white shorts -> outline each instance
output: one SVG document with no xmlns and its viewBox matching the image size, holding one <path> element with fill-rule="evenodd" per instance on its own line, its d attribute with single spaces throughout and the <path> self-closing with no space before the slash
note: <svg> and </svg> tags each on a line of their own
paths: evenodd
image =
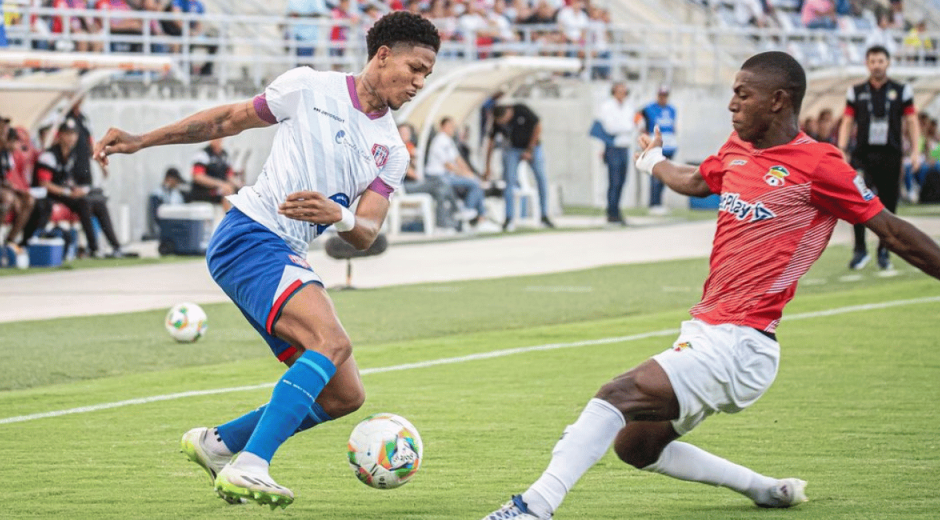
<svg viewBox="0 0 940 520">
<path fill-rule="evenodd" d="M 673 421 L 673 427 L 679 435 L 686 435 L 707 417 L 719 412 L 736 413 L 750 406 L 770 387 L 776 376 L 779 363 L 779 344 L 751 327 L 727 324 L 711 325 L 698 319 L 683 322 L 679 336 L 672 348 L 652 357 L 666 372 L 680 406 L 679 418 Z"/>
</svg>

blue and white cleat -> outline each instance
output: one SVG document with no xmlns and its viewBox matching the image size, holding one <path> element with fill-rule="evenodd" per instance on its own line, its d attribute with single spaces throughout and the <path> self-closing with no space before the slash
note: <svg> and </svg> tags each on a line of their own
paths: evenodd
<svg viewBox="0 0 940 520">
<path fill-rule="evenodd" d="M 771 508 L 789 508 L 808 501 L 805 491 L 807 483 L 806 481 L 794 478 L 780 479 L 777 484 L 770 492 L 770 502 L 766 503 L 757 503 L 758 507 Z"/>
<path fill-rule="evenodd" d="M 485 517 L 483 520 L 551 520 L 549 519 L 542 519 L 529 511 L 526 504 L 523 500 L 521 495 L 516 495 L 501 508 Z"/>
</svg>

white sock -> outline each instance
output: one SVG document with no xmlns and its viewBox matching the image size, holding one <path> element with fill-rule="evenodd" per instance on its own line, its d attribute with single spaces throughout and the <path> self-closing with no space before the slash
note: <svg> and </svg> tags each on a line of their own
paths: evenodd
<svg viewBox="0 0 940 520">
<path fill-rule="evenodd" d="M 595 398 L 590 400 L 577 421 L 565 428 L 563 435 L 554 448 L 551 462 L 543 474 L 522 496 L 532 514 L 545 519 L 549 518 L 560 505 L 566 495 L 585 472 L 591 467 L 607 452 L 619 432 L 627 423 L 618 409 L 606 401 Z"/>
<path fill-rule="evenodd" d="M 726 487 L 747 496 L 757 503 L 765 503 L 769 500 L 771 488 L 777 483 L 777 479 L 767 477 L 687 443 L 675 441 L 667 445 L 659 459 L 654 463 L 641 469 L 683 480 L 703 483 L 718 486 Z"/>
<path fill-rule="evenodd" d="M 203 447 L 215 454 L 223 456 L 231 456 L 235 454 L 227 447 L 218 434 L 216 429 L 214 428 L 209 430 L 204 438 Z"/>
<path fill-rule="evenodd" d="M 231 463 L 233 467 L 236 467 L 240 469 L 257 473 L 262 472 L 267 475 L 270 463 L 259 456 L 249 452 L 243 451 L 238 454 L 235 460 Z"/>
</svg>

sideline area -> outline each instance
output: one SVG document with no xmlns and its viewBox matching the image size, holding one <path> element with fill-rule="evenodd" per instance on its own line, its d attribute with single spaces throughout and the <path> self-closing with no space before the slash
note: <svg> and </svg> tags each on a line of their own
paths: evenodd
<svg viewBox="0 0 940 520">
<path fill-rule="evenodd" d="M 353 260 L 353 286 L 363 289 L 418 283 L 484 279 L 568 271 L 610 265 L 708 257 L 716 223 L 710 220 L 614 229 L 568 230 L 527 234 L 485 235 L 475 239 L 439 242 L 392 244 L 384 255 Z M 5 277 L 2 281 L 4 289 L 0 294 L 0 322 L 22 321 L 62 317 L 110 314 L 167 308 L 179 302 L 211 303 L 228 301 L 226 297 L 210 278 L 202 259 L 156 265 L 87 269 Z M 327 257 L 321 248 L 308 253 L 308 260 L 328 288 L 345 284 L 346 263 Z M 940 236 L 940 217 L 904 217 L 931 236 Z M 851 244 L 851 227 L 841 221 L 833 235 L 832 244 Z"/>
</svg>

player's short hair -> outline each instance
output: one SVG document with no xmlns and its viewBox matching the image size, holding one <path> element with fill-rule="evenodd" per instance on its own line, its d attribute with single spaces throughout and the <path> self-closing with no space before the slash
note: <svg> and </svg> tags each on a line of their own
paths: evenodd
<svg viewBox="0 0 940 520">
<path fill-rule="evenodd" d="M 422 45 L 433 49 L 436 54 L 440 47 L 440 36 L 438 31 L 430 21 L 421 16 L 405 11 L 396 11 L 388 14 L 379 19 L 368 32 L 366 37 L 369 60 L 374 57 L 380 47 L 385 46 L 391 48 L 398 44 L 415 45 Z"/>
<path fill-rule="evenodd" d="M 785 52 L 777 51 L 770 51 L 757 54 L 748 59 L 742 66 L 740 70 L 746 70 L 760 74 L 773 82 L 773 89 L 782 89 L 789 94 L 795 113 L 799 113 L 806 89 L 807 82 L 804 69 L 795 58 Z"/>
<path fill-rule="evenodd" d="M 890 53 L 887 48 L 881 45 L 873 45 L 866 50 L 866 61 L 870 55 L 875 54 L 883 54 L 887 59 L 891 59 Z"/>
<path fill-rule="evenodd" d="M 452 120 L 454 119 L 449 116 L 443 116 L 439 123 L 439 126 L 442 127 L 449 122 L 454 121 Z"/>
</svg>

